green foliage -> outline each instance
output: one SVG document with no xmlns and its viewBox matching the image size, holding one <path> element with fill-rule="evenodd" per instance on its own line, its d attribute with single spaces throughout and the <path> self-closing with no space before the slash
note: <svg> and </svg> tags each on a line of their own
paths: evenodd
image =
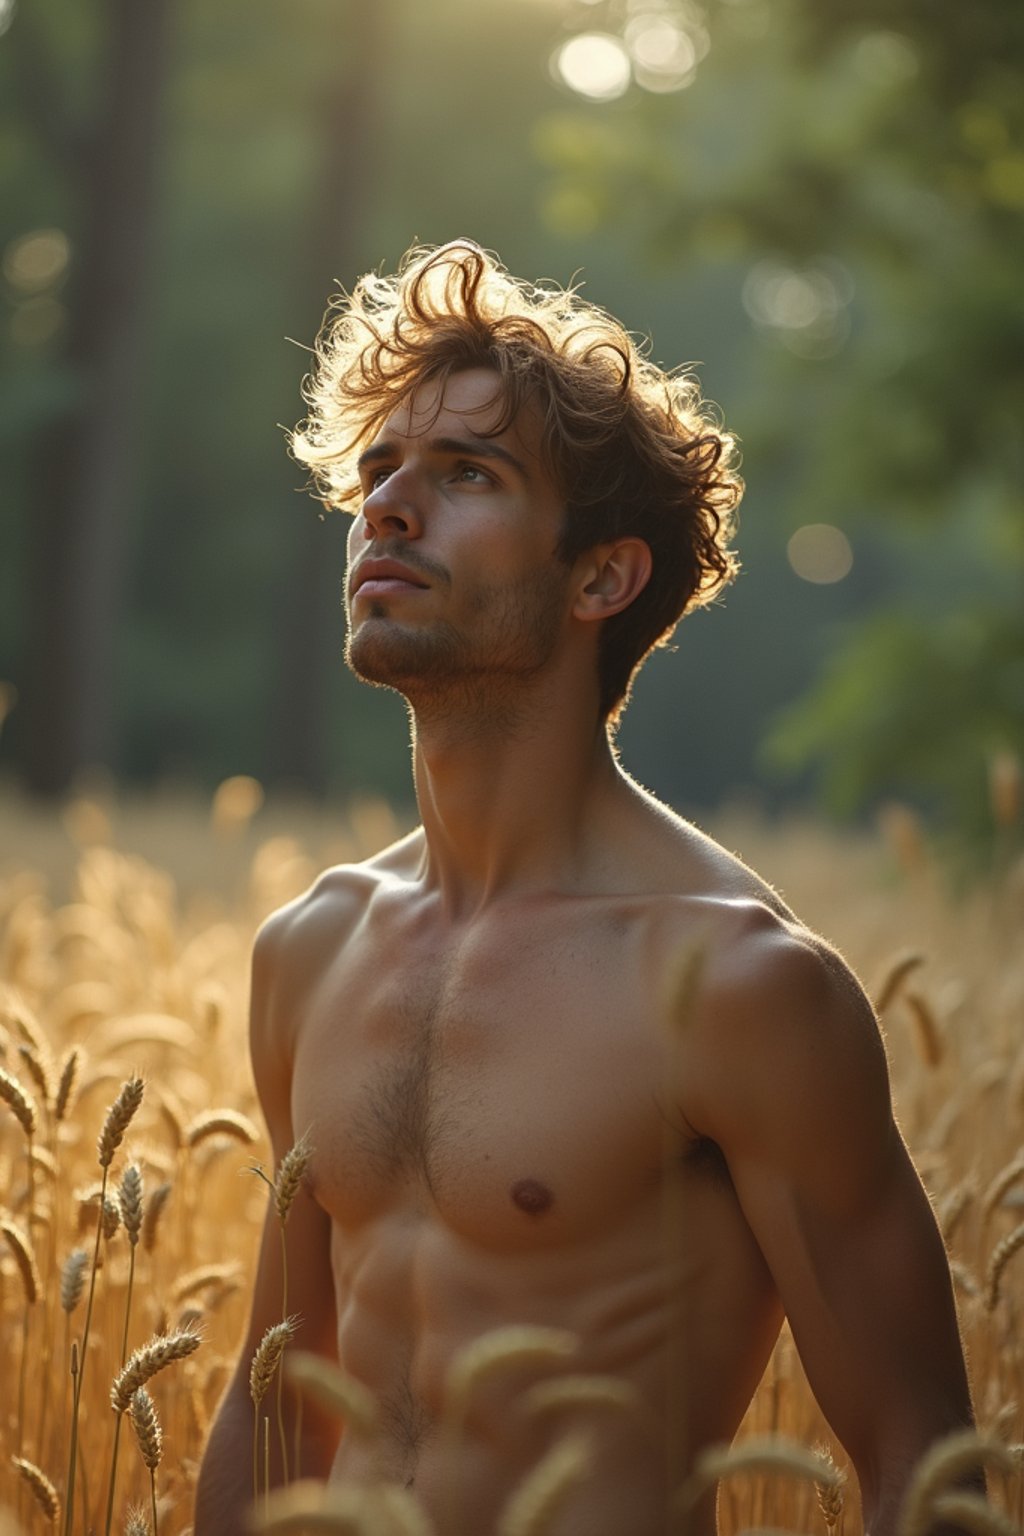
<svg viewBox="0 0 1024 1536">
<path fill-rule="evenodd" d="M 926 798 L 937 816 L 972 836 L 987 822 L 986 759 L 998 748 L 1022 749 L 1024 625 L 1024 307 L 1019 300 L 1024 233 L 1024 11 L 992 0 L 967 8 L 933 0 L 722 0 L 706 14 L 712 47 L 687 90 L 653 97 L 635 91 L 610 106 L 584 108 L 551 122 L 540 142 L 554 175 L 554 203 L 590 209 L 595 219 L 625 208 L 651 258 L 676 265 L 714 258 L 744 262 L 746 305 L 770 362 L 755 374 L 762 391 L 747 438 L 748 476 L 756 493 L 756 467 L 784 461 L 789 524 L 819 520 L 917 533 L 919 561 L 943 603 L 922 603 L 900 537 L 890 547 L 894 570 L 908 571 L 902 593 L 888 579 L 890 609 L 845 626 L 818 682 L 775 726 L 763 761 L 797 774 L 813 766 L 833 808 L 848 814 L 881 793 Z M 589 9 L 583 26 L 615 25 L 618 11 L 611 4 Z M 667 8 L 687 26 L 693 14 L 681 1 Z"/>
</svg>

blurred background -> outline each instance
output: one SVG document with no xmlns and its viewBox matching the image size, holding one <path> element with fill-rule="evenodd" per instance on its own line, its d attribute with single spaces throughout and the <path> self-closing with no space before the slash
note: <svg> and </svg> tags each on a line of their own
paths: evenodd
<svg viewBox="0 0 1024 1536">
<path fill-rule="evenodd" d="M 208 789 L 234 774 L 320 802 L 369 794 L 410 802 L 405 714 L 398 698 L 357 685 L 343 669 L 340 598 L 345 518 L 319 515 L 282 438 L 302 414 L 300 383 L 327 298 L 371 266 L 393 270 L 408 245 L 472 235 L 524 278 L 583 281 L 585 294 L 652 339 L 661 364 L 699 363 L 703 388 L 743 443 L 742 575 L 721 603 L 683 623 L 674 649 L 647 664 L 619 734 L 626 766 L 686 814 L 740 804 L 770 813 L 811 802 L 842 818 L 867 817 L 889 801 L 911 806 L 950 844 L 984 850 L 1019 819 L 1024 722 L 1024 8 L 994 0 L 453 0 L 0 0 L 0 319 L 0 788 L 53 801 L 97 777 L 138 790 Z"/>
</svg>

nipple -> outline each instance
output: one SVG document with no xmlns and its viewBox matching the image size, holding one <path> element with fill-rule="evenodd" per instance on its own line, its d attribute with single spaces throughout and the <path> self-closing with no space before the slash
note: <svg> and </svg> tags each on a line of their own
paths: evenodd
<svg viewBox="0 0 1024 1536">
<path fill-rule="evenodd" d="M 553 1195 L 549 1188 L 539 1181 L 531 1178 L 527 1178 L 516 1182 L 511 1191 L 512 1201 L 524 1212 L 532 1216 L 542 1215 L 553 1204 Z"/>
</svg>

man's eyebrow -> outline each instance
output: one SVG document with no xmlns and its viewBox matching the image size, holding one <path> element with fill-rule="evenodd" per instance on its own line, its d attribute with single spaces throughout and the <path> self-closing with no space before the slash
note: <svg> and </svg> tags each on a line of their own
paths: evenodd
<svg viewBox="0 0 1024 1536">
<path fill-rule="evenodd" d="M 501 445 L 489 438 L 462 439 L 450 437 L 440 437 L 429 440 L 427 447 L 432 452 L 442 454 L 453 454 L 479 458 L 490 458 L 507 464 L 519 473 L 524 480 L 530 481 L 530 471 L 524 462 Z M 392 458 L 398 451 L 398 444 L 391 440 L 382 440 L 370 446 L 360 454 L 357 465 L 360 470 L 367 466 Z"/>
</svg>

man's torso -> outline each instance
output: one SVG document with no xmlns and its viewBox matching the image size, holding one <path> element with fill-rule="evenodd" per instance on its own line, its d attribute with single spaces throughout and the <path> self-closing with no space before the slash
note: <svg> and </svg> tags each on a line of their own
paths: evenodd
<svg viewBox="0 0 1024 1536">
<path fill-rule="evenodd" d="M 669 1493 L 700 1446 L 731 1436 L 763 1369 L 781 1317 L 771 1279 L 741 1212 L 722 1155 L 688 1128 L 672 1087 L 686 1071 L 687 1028 L 666 1020 L 664 985 L 674 948 L 725 946 L 738 924 L 771 917 L 729 872 L 725 897 L 637 893 L 512 896 L 455 925 L 418 878 L 414 842 L 366 868 L 331 873 L 322 889 L 323 954 L 294 1024 L 293 1125 L 315 1143 L 311 1192 L 331 1218 L 339 1360 L 380 1402 L 382 1431 L 373 1442 L 343 1436 L 334 1475 L 364 1481 L 384 1476 L 412 1488 L 439 1522 L 487 1533 L 515 1485 L 570 1428 L 590 1435 L 594 1470 L 550 1526 L 552 1536 L 652 1536 L 664 1530 Z M 459 1426 L 446 1419 L 446 1376 L 460 1349 L 509 1324 L 569 1330 L 578 1343 L 567 1359 L 511 1359 L 480 1383 Z M 530 1412 L 529 1388 L 563 1375 L 616 1378 L 635 1399 L 635 1408 L 578 1400 Z M 330 884 L 335 881 L 339 930 L 330 942 Z"/>
</svg>

